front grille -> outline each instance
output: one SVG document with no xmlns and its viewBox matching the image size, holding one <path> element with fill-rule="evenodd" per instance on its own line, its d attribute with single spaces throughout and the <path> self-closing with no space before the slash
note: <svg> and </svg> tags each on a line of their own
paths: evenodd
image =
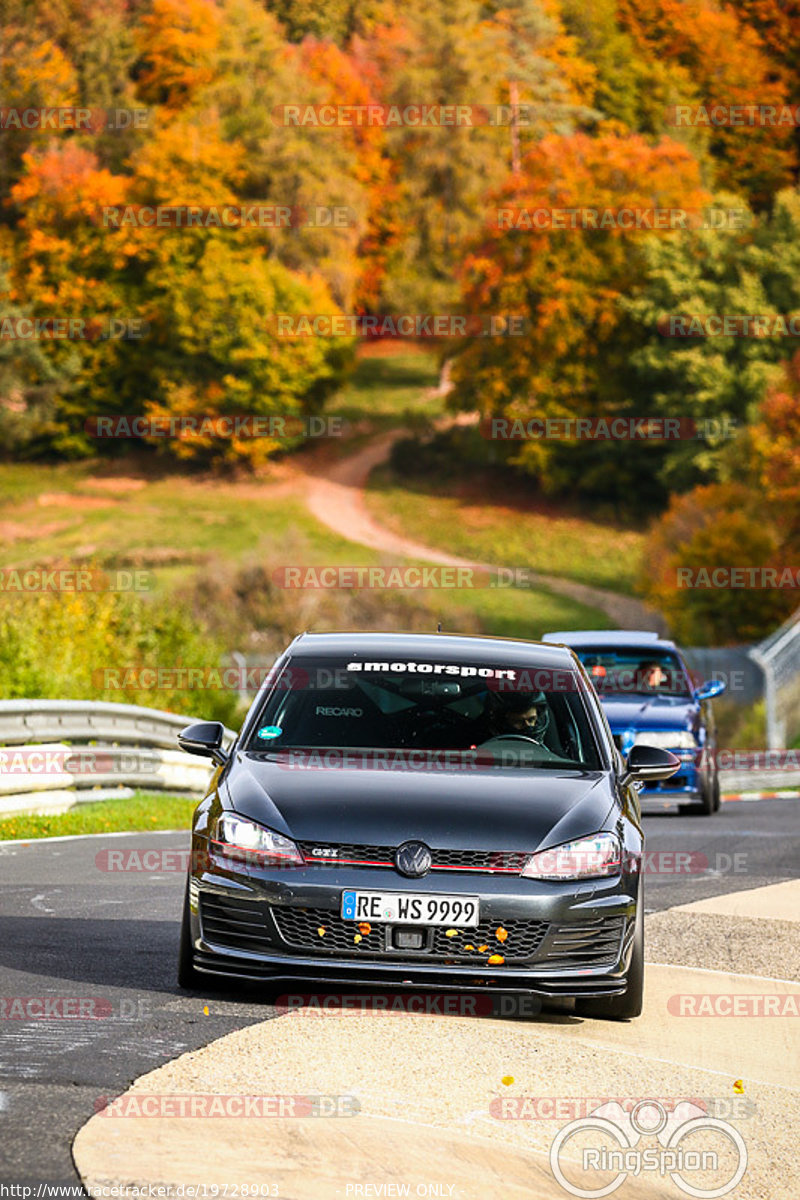
<svg viewBox="0 0 800 1200">
<path fill-rule="evenodd" d="M 360 932 L 354 923 L 346 922 L 331 909 L 283 907 L 274 909 L 274 917 L 280 935 L 293 948 L 318 952 L 354 953 L 360 955 L 381 954 L 384 942 L 384 925 L 372 924 L 370 933 L 360 935 L 362 940 L 356 944 L 353 937 Z"/>
<path fill-rule="evenodd" d="M 662 791 L 667 792 L 683 790 L 688 788 L 690 784 L 688 775 L 678 773 L 667 780 L 659 781 L 647 785 L 647 791 Z"/>
<path fill-rule="evenodd" d="M 596 967 L 615 963 L 619 956 L 626 920 L 622 915 L 556 926 L 548 942 L 546 958 L 542 964 L 548 967 L 570 968 Z"/>
<path fill-rule="evenodd" d="M 548 928 L 548 922 L 516 920 L 504 921 L 483 921 L 478 926 L 465 930 L 459 930 L 457 936 L 447 937 L 447 927 L 435 927 L 431 932 L 431 948 L 414 951 L 403 951 L 387 945 L 387 927 L 385 923 L 360 923 L 369 933 L 360 932 L 359 923 L 344 920 L 331 910 L 318 908 L 274 907 L 273 915 L 280 934 L 291 948 L 318 953 L 352 954 L 356 957 L 378 958 L 433 957 L 460 962 L 486 963 L 489 955 L 501 954 L 507 963 L 523 961 L 534 955 L 543 941 Z M 498 929 L 504 929 L 508 935 L 503 942 L 495 936 Z"/>
<path fill-rule="evenodd" d="M 275 947 L 271 945 L 265 918 L 264 904 L 206 892 L 200 892 L 200 915 L 202 935 L 204 940 L 227 948 L 246 951 L 267 951 Z"/>
<path fill-rule="evenodd" d="M 226 949 L 255 953 L 274 953 L 285 949 L 321 956 L 331 955 L 385 961 L 434 960 L 455 965 L 487 965 L 489 955 L 502 955 L 505 965 L 532 963 L 548 969 L 575 969 L 608 966 L 618 961 L 626 918 L 618 916 L 558 925 L 532 920 L 482 920 L 477 927 L 459 930 L 455 936 L 447 937 L 447 926 L 438 926 L 424 931 L 424 949 L 402 951 L 390 945 L 387 923 L 370 923 L 368 932 L 362 932 L 358 923 L 344 920 L 332 909 L 276 905 L 201 891 L 199 908 L 203 940 Z M 507 938 L 497 938 L 497 930 L 505 930 Z"/>
<path fill-rule="evenodd" d="M 509 920 L 504 922 L 494 921 L 485 921 L 453 938 L 447 938 L 445 927 L 437 927 L 434 936 L 434 953 L 460 959 L 485 961 L 489 954 L 501 954 L 506 961 L 516 962 L 531 958 L 539 948 L 548 929 L 548 922 L 542 921 Z M 501 942 L 496 935 L 498 929 L 506 930 L 508 937 Z M 478 949 L 484 944 L 489 948 L 483 952 Z M 470 944 L 474 950 L 466 949 Z"/>
<path fill-rule="evenodd" d="M 530 855 L 524 852 L 468 850 L 432 849 L 432 870 L 445 871 L 472 871 L 517 874 L 522 870 Z M 298 844 L 304 857 L 310 863 L 318 862 L 327 865 L 341 864 L 353 867 L 393 866 L 396 847 L 365 844 L 350 844 L 338 843 L 321 846 L 317 843 L 303 842 Z M 328 854 L 313 854 L 314 849 L 337 852 Z"/>
</svg>

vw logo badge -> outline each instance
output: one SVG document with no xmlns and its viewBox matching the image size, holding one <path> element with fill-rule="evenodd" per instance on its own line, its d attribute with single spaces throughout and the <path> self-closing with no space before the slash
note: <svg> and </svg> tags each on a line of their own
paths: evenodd
<svg viewBox="0 0 800 1200">
<path fill-rule="evenodd" d="M 395 852 L 395 865 L 400 873 L 408 877 L 421 877 L 428 873 L 432 864 L 432 855 L 430 849 L 423 843 L 419 841 L 408 841 L 400 846 Z"/>
</svg>

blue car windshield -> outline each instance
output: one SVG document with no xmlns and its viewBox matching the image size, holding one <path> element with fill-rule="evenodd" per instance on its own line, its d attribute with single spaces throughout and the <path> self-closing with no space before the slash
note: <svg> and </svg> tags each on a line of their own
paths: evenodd
<svg viewBox="0 0 800 1200">
<path fill-rule="evenodd" d="M 611 648 L 603 646 L 582 646 L 575 651 L 585 667 L 597 692 L 602 695 L 614 694 L 657 695 L 688 698 L 693 694 L 685 671 L 676 655 L 664 650 L 651 651 L 638 648 Z"/>
<path fill-rule="evenodd" d="M 601 755 L 582 694 L 585 686 L 574 670 L 528 672 L 506 664 L 388 661 L 294 657 L 280 670 L 266 696 L 244 749 L 269 753 L 307 749 L 418 752 L 447 752 L 455 757 L 466 756 L 482 764 L 507 767 L 594 771 L 602 769 Z"/>
</svg>

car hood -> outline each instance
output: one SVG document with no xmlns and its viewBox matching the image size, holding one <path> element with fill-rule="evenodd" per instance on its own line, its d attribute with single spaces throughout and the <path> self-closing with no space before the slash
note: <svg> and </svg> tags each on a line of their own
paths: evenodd
<svg viewBox="0 0 800 1200">
<path fill-rule="evenodd" d="M 395 846 L 408 839 L 420 839 L 434 848 L 466 849 L 529 850 L 551 846 L 602 830 L 616 801 L 606 773 L 485 768 L 469 771 L 391 771 L 370 766 L 353 768 L 290 769 L 263 755 L 239 752 L 226 775 L 228 804 L 240 814 L 299 841 L 312 841 Z"/>
<path fill-rule="evenodd" d="M 609 695 L 600 697 L 613 733 L 617 733 L 629 728 L 640 730 L 680 730 L 691 729 L 695 726 L 699 710 L 696 702 L 684 697 L 632 695 L 619 696 Z"/>
</svg>

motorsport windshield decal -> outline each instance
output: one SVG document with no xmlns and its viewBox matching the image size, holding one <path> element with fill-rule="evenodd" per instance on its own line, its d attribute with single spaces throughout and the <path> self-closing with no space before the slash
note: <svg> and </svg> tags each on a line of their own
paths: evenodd
<svg viewBox="0 0 800 1200">
<path fill-rule="evenodd" d="M 413 673 L 483 678 L 510 679 L 516 678 L 516 672 L 512 669 L 500 669 L 463 665 L 408 662 L 390 662 L 386 661 L 376 662 L 367 661 L 363 662 L 352 662 L 347 665 L 347 671 L 354 671 L 400 673 Z"/>
</svg>

